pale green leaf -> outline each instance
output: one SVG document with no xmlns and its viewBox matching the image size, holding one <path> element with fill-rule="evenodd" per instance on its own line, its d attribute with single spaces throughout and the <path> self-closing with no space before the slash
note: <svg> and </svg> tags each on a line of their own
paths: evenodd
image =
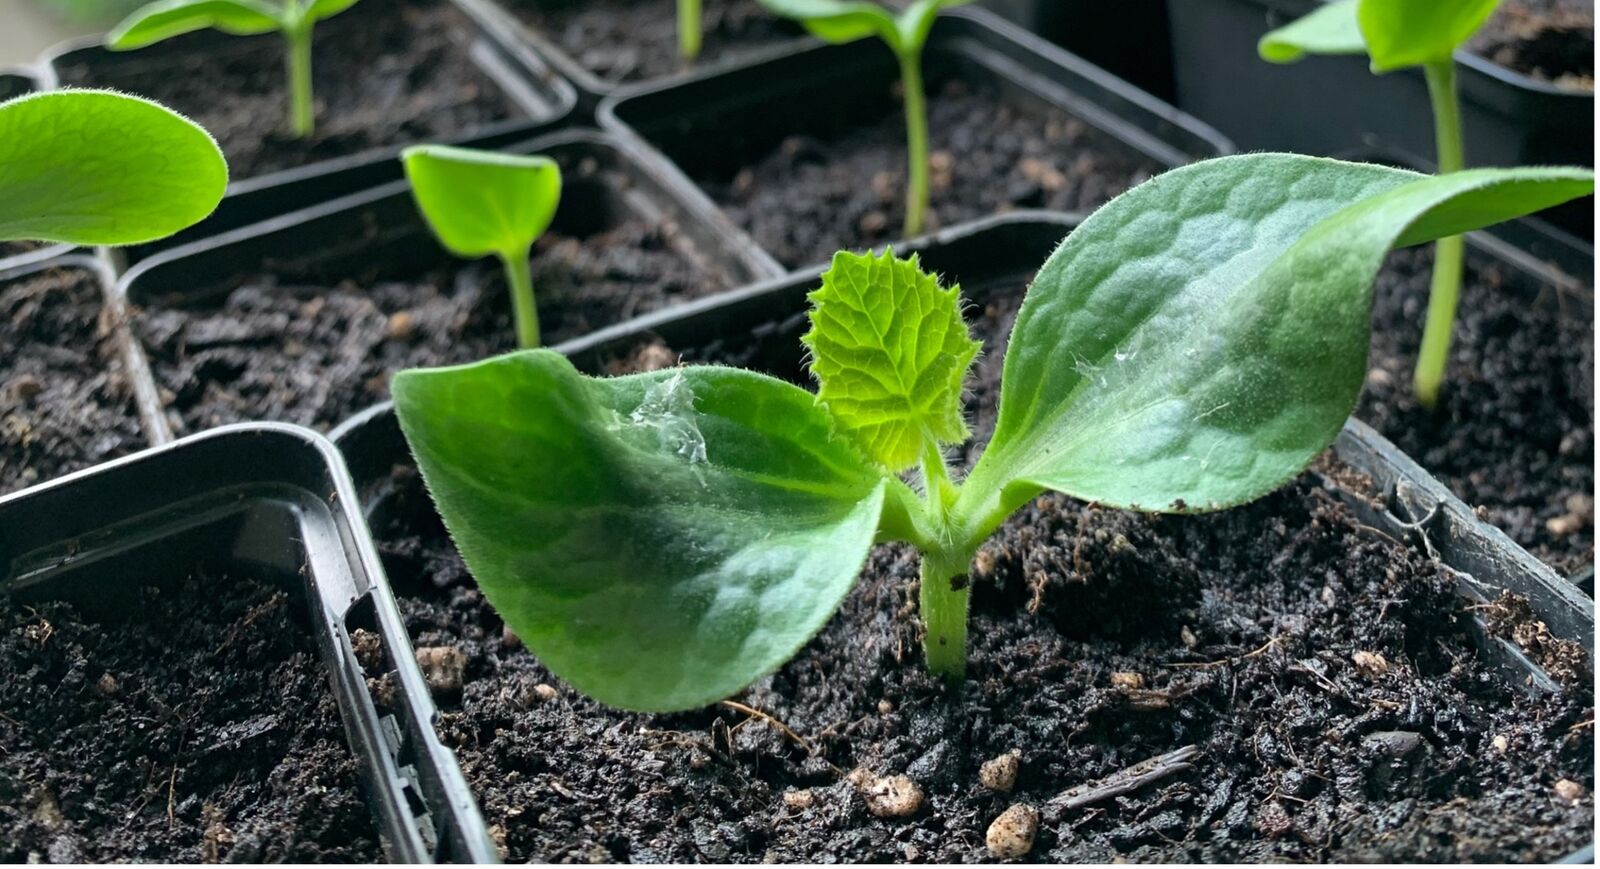
<svg viewBox="0 0 1600 869">
<path fill-rule="evenodd" d="M 441 243 L 458 257 L 475 258 L 494 253 L 509 257 L 524 256 L 532 243 L 550 226 L 559 204 L 563 184 L 559 166 L 548 157 L 507 154 L 466 148 L 431 145 L 406 148 L 401 155 L 414 198 Z"/>
<path fill-rule="evenodd" d="M 1335 0 L 1294 21 L 1263 36 L 1258 45 L 1258 53 L 1265 60 L 1276 63 L 1288 63 L 1300 60 L 1306 55 L 1340 55 L 1361 54 L 1366 51 L 1358 21 L 1357 10 L 1358 0 Z"/>
<path fill-rule="evenodd" d="M 1375 73 L 1451 60 L 1455 49 L 1466 42 L 1489 19 L 1500 0 L 1360 0 L 1359 23 Z"/>
<path fill-rule="evenodd" d="M 984 532 L 1043 488 L 1110 505 L 1164 511 L 1217 509 L 1259 497 L 1294 476 L 1334 438 L 1353 407 L 1365 370 L 1371 287 L 1386 252 L 1396 244 L 1415 244 L 1526 214 L 1592 192 L 1593 173 L 1575 169 L 1470 170 L 1433 178 L 1379 166 L 1290 155 L 1258 154 L 1215 159 L 1169 172 L 1115 198 L 1076 229 L 1041 269 L 1018 316 L 1005 361 L 997 433 L 965 485 L 957 510 L 972 529 Z"/>
<path fill-rule="evenodd" d="M 281 8 L 263 0 L 158 0 L 134 11 L 107 34 L 105 45 L 112 50 L 127 50 L 140 48 L 184 33 L 207 28 L 213 28 L 232 35 L 253 35 L 279 31 L 286 25 Z"/>
<path fill-rule="evenodd" d="M 311 0 L 305 15 L 313 21 L 317 21 L 332 17 L 348 9 L 360 0 Z"/>
<path fill-rule="evenodd" d="M 550 670 L 601 702 L 635 710 L 672 710 L 703 706 L 735 693 L 790 658 L 834 612 L 865 562 L 883 510 L 886 479 L 830 434 L 830 420 L 807 391 L 763 375 L 726 368 L 693 367 L 611 379 L 585 378 L 556 352 L 535 350 L 454 368 L 401 372 L 392 382 L 396 411 L 436 505 L 481 589 L 512 630 Z"/>
<path fill-rule="evenodd" d="M 922 271 L 917 256 L 899 260 L 889 250 L 880 255 L 838 252 L 822 278 L 822 287 L 811 293 L 811 330 L 801 339 L 811 354 L 811 371 L 820 384 L 817 401 L 826 406 L 837 425 L 868 457 L 893 472 L 915 465 L 930 446 L 964 442 L 970 434 L 962 415 L 961 395 L 964 376 L 982 344 L 972 339 L 961 313 L 959 286 L 942 289 L 935 277 Z"/>
<path fill-rule="evenodd" d="M 867 0 L 759 0 L 767 9 L 777 15 L 801 22 L 813 35 L 832 43 L 846 43 L 871 35 L 876 35 L 885 40 L 897 52 L 901 50 L 900 38 L 895 17 L 878 3 Z"/>
<path fill-rule="evenodd" d="M 88 245 L 117 245 L 142 243 L 170 235 L 203 219 L 216 207 L 226 189 L 229 172 L 220 150 L 209 134 L 187 119 L 151 101 L 112 92 L 89 90 L 63 90 L 30 95 L 0 105 L 0 239 L 48 241 Z"/>
<path fill-rule="evenodd" d="M 938 15 L 943 9 L 971 2 L 971 0 L 914 0 L 898 15 L 896 23 L 902 47 L 919 51 L 925 43 Z"/>
</svg>

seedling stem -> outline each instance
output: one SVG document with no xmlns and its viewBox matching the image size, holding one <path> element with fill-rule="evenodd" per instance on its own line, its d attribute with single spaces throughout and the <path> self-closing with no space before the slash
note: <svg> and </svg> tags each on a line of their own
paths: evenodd
<svg viewBox="0 0 1600 869">
<path fill-rule="evenodd" d="M 540 327 L 532 284 L 529 251 L 525 250 L 517 254 L 501 256 L 512 297 L 515 322 L 520 347 L 528 349 L 541 347 Z"/>
<path fill-rule="evenodd" d="M 1422 342 L 1414 377 L 1414 389 L 1421 404 L 1430 409 L 1436 405 L 1441 384 L 1445 374 L 1464 267 L 1464 238 L 1458 235 L 1441 239 L 1436 243 L 1434 270 Z M 1440 175 L 1464 169 L 1464 148 L 1453 58 L 1424 65 L 1435 121 L 1438 170 Z"/>
<path fill-rule="evenodd" d="M 925 93 L 921 75 L 920 49 L 919 45 L 916 50 L 901 53 L 899 57 L 901 70 L 907 128 L 908 152 L 908 182 L 907 201 L 903 235 L 907 237 L 918 235 L 923 231 L 929 198 L 929 151 Z"/>
<path fill-rule="evenodd" d="M 314 130 L 314 115 L 312 89 L 312 46 L 310 21 L 306 21 L 285 29 L 284 34 L 287 44 L 288 81 L 291 104 L 291 130 L 297 138 L 308 138 Z"/>
<path fill-rule="evenodd" d="M 678 30 L 680 55 L 686 60 L 693 61 L 700 53 L 702 40 L 701 23 L 701 0 L 678 0 L 677 8 L 678 14 Z"/>
</svg>

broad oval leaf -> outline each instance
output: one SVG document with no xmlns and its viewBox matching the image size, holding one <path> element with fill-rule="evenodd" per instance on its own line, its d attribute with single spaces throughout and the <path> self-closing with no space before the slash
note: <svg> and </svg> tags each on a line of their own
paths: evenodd
<svg viewBox="0 0 1600 869">
<path fill-rule="evenodd" d="M 835 611 L 866 561 L 883 507 L 886 479 L 830 434 L 828 417 L 807 391 L 769 377 L 729 368 L 694 367 L 607 379 L 583 377 L 560 353 L 536 349 L 456 368 L 401 372 L 392 383 L 398 417 L 440 513 L 484 593 L 513 630 L 550 670 L 605 704 L 653 712 L 692 708 L 732 695 L 789 659 Z"/>
<path fill-rule="evenodd" d="M 1396 243 L 1415 244 L 1529 213 L 1592 192 L 1593 173 L 1575 169 L 1472 170 L 1433 177 L 1377 166 L 1290 155 L 1260 154 L 1213 159 L 1164 174 L 1112 200 L 1076 229 L 1041 269 L 1018 315 L 1005 360 L 998 424 L 989 449 L 970 476 L 956 509 L 965 521 L 986 530 L 1043 488 L 1118 507 L 1180 512 L 1222 508 L 1259 497 L 1292 477 L 1335 437 L 1353 406 L 1364 377 L 1371 286 L 1387 251 Z"/>
<path fill-rule="evenodd" d="M 559 167 L 550 157 L 507 154 L 466 148 L 433 145 L 407 148 L 401 155 L 416 203 L 445 247 L 458 256 L 474 258 L 494 253 L 509 256 L 522 256 L 552 222 L 560 202 L 562 179 Z"/>
<path fill-rule="evenodd" d="M 1455 49 L 1467 41 L 1487 21 L 1500 0 L 1361 0 L 1358 14 L 1360 27 L 1375 72 L 1384 72 L 1436 62 L 1450 62 Z"/>
<path fill-rule="evenodd" d="M 877 3 L 866 0 L 760 0 L 761 4 L 776 15 L 801 22 L 812 34 L 830 43 L 846 43 L 872 35 L 879 35 L 898 53 L 901 49 L 900 36 L 894 16 Z"/>
<path fill-rule="evenodd" d="M 312 0 L 306 11 L 306 17 L 313 21 L 317 21 L 332 17 L 347 10 L 360 0 Z"/>
<path fill-rule="evenodd" d="M 1263 36 L 1258 45 L 1258 52 L 1262 59 L 1275 63 L 1288 63 L 1297 61 L 1308 55 L 1338 55 L 1363 54 L 1366 50 L 1357 16 L 1358 0 L 1336 0 L 1325 4 L 1308 14 Z"/>
<path fill-rule="evenodd" d="M 107 34 L 105 45 L 112 50 L 128 50 L 140 48 L 184 33 L 207 28 L 214 28 L 231 35 L 256 35 L 280 30 L 286 25 L 280 9 L 263 0 L 157 0 L 134 11 Z"/>
<path fill-rule="evenodd" d="M 962 315 L 959 285 L 943 290 L 935 277 L 922 271 L 917 255 L 901 260 L 889 250 L 880 255 L 838 252 L 822 278 L 822 287 L 809 295 L 811 328 L 801 339 L 811 354 L 811 370 L 819 383 L 818 402 L 826 406 L 841 432 L 854 441 L 865 455 L 894 473 L 912 466 L 933 446 L 964 442 L 970 433 L 962 416 L 961 394 L 965 375 L 982 344 L 972 339 Z"/>
<path fill-rule="evenodd" d="M 87 245 L 119 245 L 141 243 L 168 236 L 203 219 L 214 210 L 226 189 L 229 170 L 212 136 L 191 121 L 152 101 L 107 91 L 65 90 L 29 95 L 0 105 L 0 239 L 48 241 Z"/>
</svg>

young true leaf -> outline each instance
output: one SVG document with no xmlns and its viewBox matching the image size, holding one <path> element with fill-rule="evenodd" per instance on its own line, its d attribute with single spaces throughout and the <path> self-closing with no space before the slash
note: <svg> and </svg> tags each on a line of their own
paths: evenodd
<svg viewBox="0 0 1600 869">
<path fill-rule="evenodd" d="M 49 241 L 88 245 L 120 245 L 141 243 L 168 236 L 203 219 L 217 206 L 227 186 L 228 170 L 220 150 L 209 134 L 191 121 L 152 101 L 107 91 L 65 90 L 30 95 L 0 104 L 0 239 Z"/>
<path fill-rule="evenodd" d="M 285 40 L 291 128 L 295 135 L 303 138 L 311 135 L 314 125 L 311 67 L 312 33 L 315 23 L 352 7 L 358 0 L 157 0 L 136 10 L 107 35 L 106 44 L 112 51 L 137 49 L 189 32 L 210 28 L 232 35 L 257 35 L 278 31 Z"/>
<path fill-rule="evenodd" d="M 1434 178 L 1378 166 L 1260 153 L 1217 159 L 1170 172 L 1115 198 L 1083 223 L 1047 261 L 1025 299 L 1007 348 L 996 433 L 967 480 L 952 482 L 937 448 L 923 458 L 928 497 L 919 500 L 894 471 L 900 461 L 867 461 L 860 447 L 899 459 L 869 425 L 882 409 L 928 408 L 942 429 L 953 372 L 964 372 L 973 352 L 965 327 L 951 323 L 956 297 L 906 261 L 840 253 L 813 302 L 811 346 L 824 395 L 722 368 L 692 367 L 616 379 L 585 378 L 551 352 L 526 353 L 461 368 L 401 373 L 395 381 L 396 410 L 430 489 L 470 568 L 514 631 L 557 673 L 604 701 L 647 710 L 681 708 L 720 698 L 781 663 L 839 602 L 873 540 L 909 542 L 922 553 L 920 599 L 929 669 L 955 679 L 964 673 L 968 564 L 980 545 L 1011 512 L 1046 488 L 1124 508 L 1179 512 L 1217 509 L 1264 495 L 1305 467 L 1336 435 L 1363 381 L 1371 286 L 1386 251 L 1513 217 L 1592 192 L 1593 173 L 1575 169 L 1478 170 Z"/>
<path fill-rule="evenodd" d="M 416 203 L 442 244 L 455 255 L 471 259 L 493 254 L 501 259 L 511 293 L 519 342 L 526 349 L 540 345 L 539 325 L 530 272 L 531 246 L 551 224 L 561 198 L 562 180 L 558 164 L 544 156 L 522 156 L 464 148 L 432 145 L 406 148 L 401 155 Z"/>
<path fill-rule="evenodd" d="M 971 339 L 960 311 L 959 287 L 942 290 L 936 279 L 922 271 L 915 255 L 904 261 L 888 251 L 878 256 L 838 253 L 822 278 L 822 287 L 809 295 L 813 308 L 811 329 L 801 340 L 812 353 L 811 370 L 819 382 L 818 401 L 825 404 L 842 432 L 849 436 L 866 456 L 891 471 L 907 469 L 943 444 L 962 443 L 970 434 L 961 414 L 962 385 L 967 371 L 982 344 Z"/>
<path fill-rule="evenodd" d="M 1453 53 L 1487 21 L 1500 0 L 1337 0 L 1301 19 L 1265 35 L 1257 48 L 1264 60 L 1281 63 L 1297 61 L 1307 54 L 1368 54 L 1375 74 L 1418 66 L 1423 68 L 1434 112 L 1438 169 L 1442 173 L 1459 171 L 1466 166 Z M 1461 237 L 1441 238 L 1436 248 L 1433 280 L 1421 349 L 1414 377 L 1414 390 L 1423 406 L 1434 407 L 1443 381 L 1462 278 L 1465 248 Z"/>
<path fill-rule="evenodd" d="M 888 45 L 898 60 L 904 92 L 908 147 L 908 183 L 904 235 L 910 236 L 922 233 L 929 199 L 928 176 L 929 171 L 928 128 L 921 65 L 922 51 L 937 15 L 944 8 L 965 3 L 971 0 L 915 0 L 896 16 L 870 0 L 760 0 L 771 12 L 800 22 L 813 34 L 832 43 L 850 42 L 874 34 Z"/>
</svg>

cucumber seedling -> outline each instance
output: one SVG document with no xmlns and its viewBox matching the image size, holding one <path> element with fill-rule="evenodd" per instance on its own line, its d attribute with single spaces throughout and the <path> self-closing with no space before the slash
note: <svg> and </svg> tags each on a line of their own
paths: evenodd
<svg viewBox="0 0 1600 869">
<path fill-rule="evenodd" d="M 893 52 L 899 65 L 904 99 L 908 149 L 908 180 L 903 235 L 909 237 L 922 233 L 929 202 L 929 139 L 925 90 L 922 78 L 922 52 L 937 15 L 943 8 L 962 4 L 971 0 L 914 0 L 898 16 L 871 0 L 759 0 L 766 8 L 781 16 L 799 21 L 813 34 L 830 43 L 846 43 L 871 35 L 880 37 Z"/>
<path fill-rule="evenodd" d="M 456 147 L 431 145 L 406 148 L 401 156 L 416 204 L 441 243 L 456 256 L 473 259 L 492 254 L 501 259 L 511 296 L 519 345 L 524 348 L 540 347 L 540 328 L 530 269 L 531 246 L 550 226 L 560 201 L 563 176 L 554 160 L 541 156 L 523 156 Z"/>
<path fill-rule="evenodd" d="M 290 128 L 295 137 L 306 138 L 312 134 L 314 127 L 312 76 L 312 33 L 316 23 L 344 11 L 354 5 L 356 0 L 185 0 L 158 0 L 134 11 L 107 35 L 106 46 L 116 51 L 138 49 L 181 34 L 206 28 L 212 28 L 231 35 L 255 35 L 277 32 L 285 39 L 287 77 L 290 102 Z"/>
<path fill-rule="evenodd" d="M 959 287 L 944 288 L 912 258 L 838 253 L 811 298 L 810 329 L 804 337 L 818 392 L 750 371 L 705 364 L 605 379 L 585 376 L 557 351 L 524 351 L 465 366 L 400 372 L 392 383 L 397 416 L 438 510 L 484 594 L 540 661 L 579 689 L 608 704 L 638 710 L 688 709 L 727 697 L 780 666 L 822 627 L 854 583 L 875 542 L 909 542 L 921 555 L 920 604 L 927 666 L 952 681 L 964 677 L 969 564 L 981 544 L 1014 512 L 1048 489 L 1113 507 L 1180 514 L 1221 509 L 1260 497 L 1299 474 L 1339 433 L 1364 382 L 1372 284 L 1390 247 L 1421 243 L 1588 194 L 1594 174 L 1580 169 L 1477 170 L 1432 177 L 1385 167 L 1282 154 L 1254 154 L 1215 159 L 1168 172 L 1120 195 L 1085 220 L 1045 262 L 1023 301 L 1008 342 L 993 436 L 964 480 L 950 472 L 944 450 L 970 437 L 960 396 L 978 347 L 962 317 Z"/>
<path fill-rule="evenodd" d="M 214 138 L 192 121 L 150 100 L 107 91 L 70 89 L 35 94 L 0 103 L 0 240 L 23 240 L 89 245 L 123 245 L 143 243 L 168 236 L 202 220 L 214 210 L 226 189 L 229 170 Z"/>
<path fill-rule="evenodd" d="M 1427 83 L 1434 118 L 1438 172 L 1458 172 L 1465 167 L 1463 132 L 1453 53 L 1479 30 L 1497 7 L 1499 0 L 1335 0 L 1300 19 L 1264 35 L 1257 48 L 1262 59 L 1276 63 L 1296 62 L 1308 54 L 1329 55 L 1368 54 L 1375 75 L 1421 66 Z M 1422 406 L 1435 408 L 1447 366 L 1449 349 L 1463 277 L 1465 248 L 1462 236 L 1452 236 L 1438 240 L 1423 336 L 1413 379 L 1413 389 Z"/>
<path fill-rule="evenodd" d="M 696 59 L 700 53 L 702 40 L 702 23 L 701 0 L 677 0 L 677 23 L 680 57 L 691 62 Z"/>
</svg>

